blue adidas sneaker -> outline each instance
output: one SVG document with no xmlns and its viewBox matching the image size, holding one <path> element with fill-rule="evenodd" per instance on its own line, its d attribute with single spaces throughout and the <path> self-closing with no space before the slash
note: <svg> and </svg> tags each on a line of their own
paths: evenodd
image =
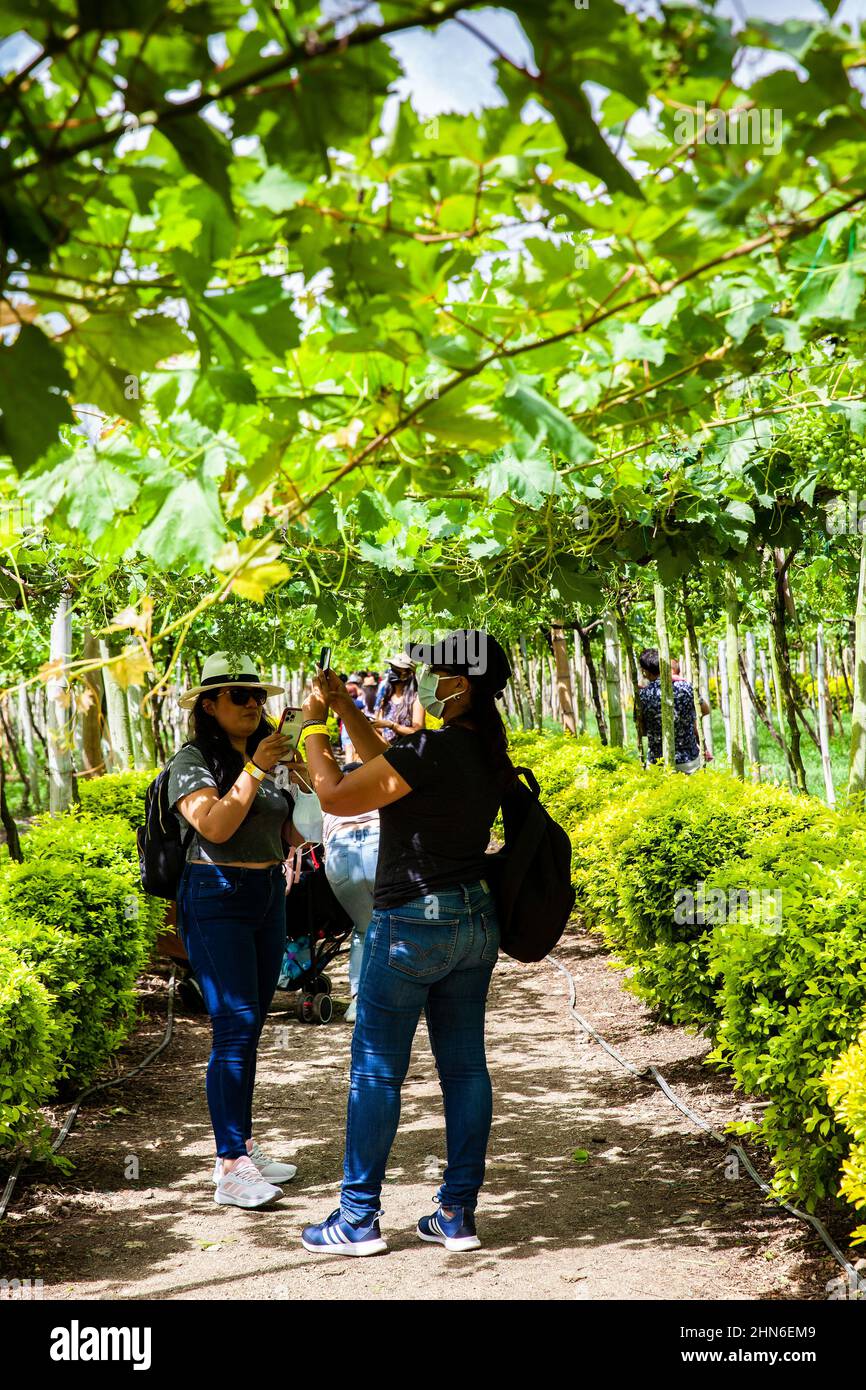
<svg viewBox="0 0 866 1390">
<path fill-rule="evenodd" d="M 466 1251 L 479 1248 L 481 1244 L 476 1232 L 474 1212 L 457 1206 L 448 1209 L 454 1213 L 450 1220 L 446 1218 L 440 1205 L 439 1211 L 432 1215 L 423 1217 L 418 1222 L 417 1233 L 421 1240 L 441 1244 L 449 1251 Z"/>
<path fill-rule="evenodd" d="M 352 1256 L 367 1256 L 387 1251 L 388 1247 L 380 1232 L 378 1216 L 369 1223 L 355 1226 L 342 1216 L 339 1207 L 324 1222 L 304 1227 L 301 1239 L 305 1250 L 315 1253 L 328 1253 Z"/>
</svg>

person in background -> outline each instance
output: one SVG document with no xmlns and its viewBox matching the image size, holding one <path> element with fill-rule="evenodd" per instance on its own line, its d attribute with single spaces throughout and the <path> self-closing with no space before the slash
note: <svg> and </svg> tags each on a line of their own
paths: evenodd
<svg viewBox="0 0 866 1390">
<path fill-rule="evenodd" d="M 361 686 L 363 678 L 361 674 L 356 673 L 348 676 L 346 683 L 346 690 L 358 708 L 363 708 L 365 703 L 361 691 Z"/>
<path fill-rule="evenodd" d="M 672 682 L 682 681 L 693 691 L 693 687 L 680 675 L 680 663 L 676 658 L 672 658 L 671 662 Z M 699 740 L 702 744 L 704 761 L 708 762 L 713 760 L 713 755 L 708 749 L 698 725 L 696 716 L 695 730 Z M 699 694 L 700 706 L 702 716 L 708 716 L 711 712 L 709 702 Z"/>
<path fill-rule="evenodd" d="M 375 709 L 379 683 L 379 678 L 377 674 L 367 671 L 364 675 L 362 681 L 361 692 L 364 702 L 366 710 L 372 715 Z"/>
<path fill-rule="evenodd" d="M 366 709 L 366 703 L 361 692 L 361 685 L 363 678 L 361 674 L 355 673 L 345 677 L 339 677 L 345 684 L 345 688 L 347 693 L 359 709 Z M 350 736 L 343 720 L 339 720 L 340 741 L 345 761 L 350 762 L 355 760 L 355 754 Z"/>
<path fill-rule="evenodd" d="M 692 685 L 680 677 L 678 663 L 671 663 L 677 667 L 673 684 L 674 700 L 674 731 L 676 771 L 690 775 L 702 767 L 701 753 Z M 647 738 L 648 750 L 647 765 L 662 760 L 661 684 L 658 649 L 650 647 L 639 655 L 639 668 L 645 682 L 639 687 L 638 694 L 643 730 Z M 709 713 L 709 706 L 701 699 L 701 713 Z"/>
<path fill-rule="evenodd" d="M 414 664 L 405 655 L 398 655 L 389 660 L 381 702 L 374 718 L 374 726 L 388 744 L 396 738 L 415 733 L 425 727 L 425 712 L 418 695 Z"/>
<path fill-rule="evenodd" d="M 353 920 L 354 926 L 349 959 L 349 981 L 351 1001 L 344 1017 L 347 1022 L 355 1022 L 356 1002 L 359 989 L 364 941 L 373 910 L 373 894 L 379 851 L 379 811 L 374 809 L 345 816 L 323 813 L 323 838 L 326 874 L 335 896 Z M 344 763 L 343 772 L 347 774 L 361 766 L 360 762 Z"/>
</svg>

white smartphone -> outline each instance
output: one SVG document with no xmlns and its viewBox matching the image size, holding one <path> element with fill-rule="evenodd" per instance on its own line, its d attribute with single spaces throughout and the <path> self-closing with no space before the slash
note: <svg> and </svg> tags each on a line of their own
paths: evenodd
<svg viewBox="0 0 866 1390">
<path fill-rule="evenodd" d="M 303 709 L 294 707 L 286 707 L 281 714 L 278 726 L 278 731 L 291 740 L 293 747 L 297 748 L 298 741 L 304 722 Z"/>
</svg>

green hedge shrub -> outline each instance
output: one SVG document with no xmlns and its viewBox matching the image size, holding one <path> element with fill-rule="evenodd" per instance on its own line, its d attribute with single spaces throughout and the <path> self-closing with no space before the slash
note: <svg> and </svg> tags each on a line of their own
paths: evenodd
<svg viewBox="0 0 866 1390">
<path fill-rule="evenodd" d="M 0 1148 L 24 1142 L 38 1150 L 44 1147 L 44 1127 L 37 1109 L 52 1094 L 57 1078 L 57 1047 L 59 1027 L 52 1013 L 53 998 L 32 968 L 0 940 Z"/>
<path fill-rule="evenodd" d="M 585 924 L 602 933 L 630 974 L 625 983 L 667 1020 L 704 1029 L 715 1045 L 707 1060 L 732 1072 L 737 1087 L 768 1100 L 761 1119 L 733 1128 L 752 1135 L 769 1149 L 774 1165 L 773 1191 L 813 1210 L 818 1201 L 839 1191 L 840 1163 L 845 1195 L 864 1196 L 863 1099 L 858 1086 L 862 1054 L 851 1050 L 866 1011 L 866 830 L 855 816 L 832 811 L 814 797 L 796 797 L 778 786 L 756 786 L 710 770 L 689 778 L 657 766 L 645 772 L 623 751 L 583 748 L 581 740 L 519 735 L 512 754 L 535 768 L 546 804 L 571 834 L 578 911 Z M 837 1062 L 846 1079 L 837 1083 L 838 1115 L 827 1087 Z"/>
<path fill-rule="evenodd" d="M 133 830 L 144 821 L 144 800 L 147 787 L 154 780 L 159 768 L 147 770 L 133 770 L 80 780 L 78 789 L 82 811 L 94 816 L 117 816 L 125 820 Z"/>
<path fill-rule="evenodd" d="M 22 839 L 24 864 L 5 863 L 0 871 L 0 970 L 4 979 L 0 1014 L 0 1146 L 27 1138 L 38 1146 L 37 1108 L 58 1086 L 77 1087 L 90 1080 L 129 1034 L 135 1015 L 134 981 L 149 957 L 165 917 L 165 904 L 141 891 L 135 831 L 144 818 L 144 794 L 156 770 L 116 774 L 80 783 L 81 803 L 59 816 L 38 816 Z"/>
<path fill-rule="evenodd" d="M 150 952 L 152 937 L 151 923 L 143 908 L 143 893 L 132 890 L 127 870 L 83 867 L 59 858 L 10 865 L 0 877 L 0 938 L 18 944 L 34 965 L 56 989 L 64 978 L 77 985 L 73 1001 L 63 992 L 63 1007 L 76 1018 L 72 1046 L 62 1062 L 67 1078 L 87 1081 L 128 1035 L 135 1013 L 134 983 Z M 73 938 L 74 947 L 64 946 L 53 932 L 39 934 L 52 927 L 63 936 Z"/>
<path fill-rule="evenodd" d="M 784 1197 L 798 1196 L 811 1210 L 818 1199 L 834 1195 L 848 1139 L 829 1102 L 822 1074 L 856 1036 L 866 1010 L 866 861 L 848 859 L 842 835 L 831 841 L 823 825 L 770 836 L 756 843 L 748 858 L 718 874 L 712 881 L 723 889 L 747 885 L 755 892 L 781 892 L 782 916 L 774 922 L 753 911 L 716 929 L 711 950 L 711 967 L 720 977 L 721 1022 L 708 1061 L 725 1067 L 744 1091 L 770 1098 L 760 1120 L 745 1122 L 738 1131 L 752 1134 L 767 1146 L 774 1159 L 773 1191 Z"/>
<path fill-rule="evenodd" d="M 717 981 L 708 961 L 718 922 L 738 900 L 727 898 L 722 911 L 712 893 L 715 871 L 738 861 L 767 836 L 777 836 L 780 843 L 814 820 L 833 815 L 819 803 L 792 796 L 786 789 L 740 783 L 725 774 L 706 772 L 698 779 L 670 773 L 662 784 L 635 797 L 628 809 L 632 827 L 627 836 L 619 832 L 614 867 L 620 881 L 621 917 L 625 929 L 614 934 L 617 947 L 636 969 L 630 986 L 667 1021 L 702 1027 L 712 1034 L 718 1023 Z M 753 886 L 747 878 L 735 886 L 746 890 Z"/>
<path fill-rule="evenodd" d="M 22 838 L 22 850 L 25 862 L 49 859 L 65 859 L 77 865 L 112 869 L 125 874 L 129 891 L 138 895 L 142 925 L 155 935 L 165 920 L 165 903 L 141 891 L 135 830 L 124 817 L 112 814 L 97 815 L 83 811 L 80 807 L 74 807 L 60 815 L 35 817 L 31 828 Z"/>
<path fill-rule="evenodd" d="M 846 1049 L 829 1070 L 825 1078 L 829 1100 L 837 1119 L 852 1142 L 849 1151 L 842 1164 L 842 1176 L 839 1191 L 859 1212 L 866 1208 L 866 1025 L 857 1040 Z M 853 1235 L 853 1244 L 866 1243 L 866 1223 L 857 1227 Z"/>
</svg>

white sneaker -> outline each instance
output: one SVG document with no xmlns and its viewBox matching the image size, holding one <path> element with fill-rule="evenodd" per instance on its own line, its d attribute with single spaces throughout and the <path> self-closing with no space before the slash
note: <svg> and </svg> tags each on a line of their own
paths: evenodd
<svg viewBox="0 0 866 1390">
<path fill-rule="evenodd" d="M 247 1155 L 260 1174 L 269 1183 L 280 1183 L 289 1181 L 296 1176 L 297 1168 L 294 1164 L 281 1163 L 271 1159 L 263 1152 L 257 1141 L 253 1141 L 253 1150 Z M 215 1162 L 213 1180 L 216 1185 L 223 1175 L 223 1160 L 218 1157 Z"/>
<path fill-rule="evenodd" d="M 232 1170 L 227 1173 L 223 1171 L 222 1160 L 218 1158 L 214 1176 L 216 1181 L 214 1200 L 219 1204 L 235 1205 L 245 1208 L 253 1208 L 262 1206 L 282 1195 L 280 1188 L 265 1180 L 249 1157 L 241 1157 L 236 1163 Z"/>
<path fill-rule="evenodd" d="M 344 1020 L 350 1023 L 354 1023 L 356 1019 L 356 999 L 353 997 L 344 1015 Z"/>
<path fill-rule="evenodd" d="M 273 1183 L 279 1183 L 288 1182 L 296 1176 L 297 1166 L 292 1164 L 276 1161 L 266 1155 L 256 1140 L 253 1140 L 253 1147 L 249 1155 L 254 1165 L 266 1180 Z"/>
</svg>

